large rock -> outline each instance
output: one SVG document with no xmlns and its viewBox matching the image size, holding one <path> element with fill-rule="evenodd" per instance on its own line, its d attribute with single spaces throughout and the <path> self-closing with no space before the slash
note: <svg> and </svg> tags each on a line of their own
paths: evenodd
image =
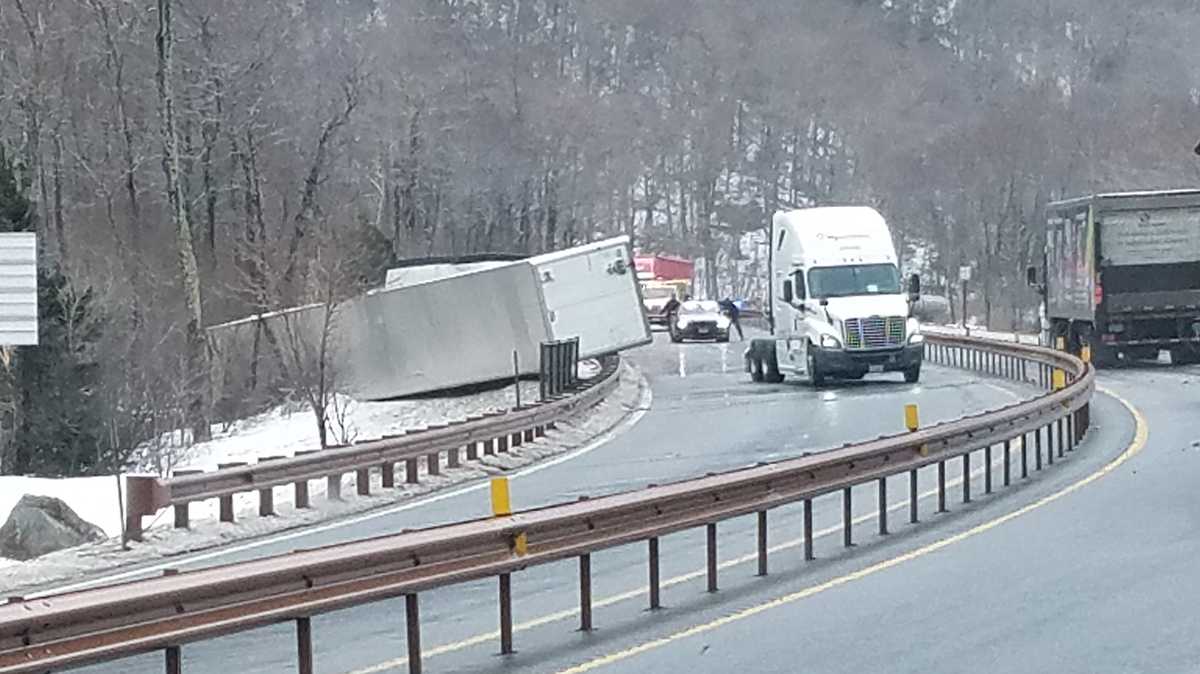
<svg viewBox="0 0 1200 674">
<path fill-rule="evenodd" d="M 31 495 L 24 495 L 10 513 L 8 519 L 0 529 L 0 556 L 18 560 L 27 560 L 55 551 L 105 539 L 106 535 L 101 528 L 82 519 L 61 500 L 51 497 Z"/>
</svg>

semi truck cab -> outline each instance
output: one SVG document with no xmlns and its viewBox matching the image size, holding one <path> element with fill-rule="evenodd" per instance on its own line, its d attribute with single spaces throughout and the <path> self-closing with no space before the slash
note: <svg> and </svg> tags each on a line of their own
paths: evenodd
<svg viewBox="0 0 1200 674">
<path fill-rule="evenodd" d="M 905 288 L 897 264 L 897 258 L 888 227 L 881 214 L 868 207 L 824 207 L 777 213 L 772 222 L 771 297 L 772 337 L 753 340 L 746 352 L 746 366 L 755 381 L 779 382 L 788 374 L 807 376 L 815 386 L 830 378 L 860 379 L 870 372 L 902 372 L 907 382 L 918 382 L 924 355 L 924 340 L 918 321 L 912 317 L 911 304 L 920 295 L 919 279 L 912 277 Z"/>
</svg>

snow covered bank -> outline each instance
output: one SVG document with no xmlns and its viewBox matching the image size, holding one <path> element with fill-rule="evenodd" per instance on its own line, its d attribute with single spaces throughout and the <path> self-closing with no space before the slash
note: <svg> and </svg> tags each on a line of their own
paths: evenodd
<svg viewBox="0 0 1200 674">
<path fill-rule="evenodd" d="M 244 494 L 235 499 L 236 524 L 217 522 L 216 502 L 191 505 L 192 526 L 190 530 L 173 530 L 169 509 L 160 512 L 153 525 L 147 528 L 146 541 L 123 551 L 118 540 L 66 550 L 23 563 L 10 563 L 0 570 L 0 594 L 40 588 L 118 568 L 311 525 L 368 510 L 384 507 L 451 486 L 510 471 L 576 449 L 611 430 L 640 405 L 644 383 L 640 374 L 628 364 L 622 367 L 619 386 L 606 400 L 578 419 L 562 424 L 545 437 L 504 454 L 483 457 L 480 461 L 466 462 L 458 469 L 443 468 L 440 476 L 427 476 L 423 461 L 420 485 L 398 484 L 395 489 L 383 490 L 379 473 L 372 471 L 372 497 L 356 497 L 351 474 L 346 475 L 342 491 L 345 500 L 338 502 L 324 500 L 325 480 L 310 481 L 312 509 L 295 510 L 290 487 L 275 489 L 277 517 L 257 517 L 257 494 Z M 112 477 L 98 478 L 94 503 L 81 503 L 77 511 L 85 519 L 111 505 L 116 520 L 116 481 Z M 245 455 L 260 444 L 239 440 L 224 456 Z M 261 429 L 266 423 L 250 425 L 256 438 L 266 440 L 272 437 Z M 386 409 L 363 412 L 367 419 L 374 415 L 386 420 L 392 418 Z M 102 503 L 105 483 L 111 492 L 109 503 Z M 311 416 L 293 415 L 292 420 L 298 418 L 312 426 Z M 275 454 L 273 443 L 262 454 Z"/>
</svg>

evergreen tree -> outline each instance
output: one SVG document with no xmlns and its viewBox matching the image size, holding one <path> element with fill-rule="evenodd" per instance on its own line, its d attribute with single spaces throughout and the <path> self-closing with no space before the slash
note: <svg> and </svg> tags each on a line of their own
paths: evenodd
<svg viewBox="0 0 1200 674">
<path fill-rule="evenodd" d="M 76 291 L 59 269 L 38 267 L 38 346 L 17 348 L 0 376 L 0 390 L 6 400 L 5 437 L 9 445 L 5 448 L 3 466 L 6 472 L 69 475 L 102 472 L 106 453 L 103 412 L 98 396 L 100 373 L 93 351 L 102 327 L 93 304 L 92 290 Z M 0 232 L 29 231 L 35 228 L 32 208 L 17 179 L 11 162 L 0 149 Z"/>
</svg>

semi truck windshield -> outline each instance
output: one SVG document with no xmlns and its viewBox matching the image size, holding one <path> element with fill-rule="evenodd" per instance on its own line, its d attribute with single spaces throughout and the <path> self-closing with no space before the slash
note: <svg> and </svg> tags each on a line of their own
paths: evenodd
<svg viewBox="0 0 1200 674">
<path fill-rule="evenodd" d="M 870 265 L 853 265 L 834 267 L 820 267 L 812 269 L 808 275 L 811 296 L 816 299 L 862 295 L 887 294 L 897 294 L 901 292 L 900 276 L 897 267 L 891 264 L 872 264 Z"/>
</svg>

